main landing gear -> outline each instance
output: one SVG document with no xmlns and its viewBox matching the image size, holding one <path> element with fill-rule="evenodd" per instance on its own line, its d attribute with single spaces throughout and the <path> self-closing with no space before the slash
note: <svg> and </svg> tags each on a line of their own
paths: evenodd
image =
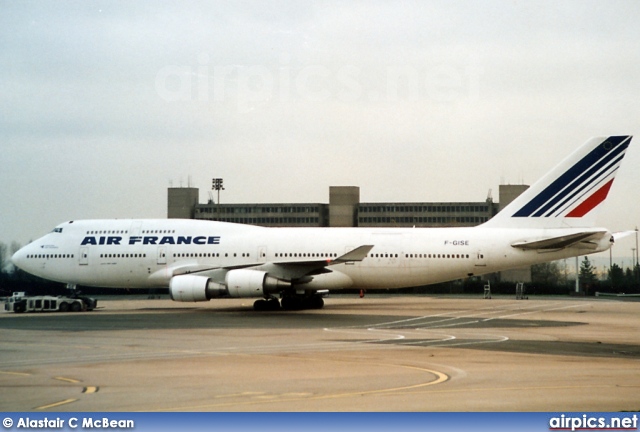
<svg viewBox="0 0 640 432">
<path fill-rule="evenodd" d="M 324 305 L 324 301 L 321 295 L 316 294 L 309 296 L 293 296 L 289 295 L 283 296 L 281 301 L 274 297 L 258 300 L 254 302 L 254 310 L 259 311 L 291 310 L 322 309 Z"/>
<path fill-rule="evenodd" d="M 281 306 L 279 300 L 273 297 L 268 299 L 263 299 L 255 301 L 253 306 L 255 311 L 275 311 L 280 310 Z"/>
</svg>

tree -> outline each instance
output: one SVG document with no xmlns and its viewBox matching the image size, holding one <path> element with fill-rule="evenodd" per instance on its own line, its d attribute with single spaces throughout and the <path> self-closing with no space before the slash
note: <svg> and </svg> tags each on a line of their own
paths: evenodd
<svg viewBox="0 0 640 432">
<path fill-rule="evenodd" d="M 612 290 L 623 290 L 626 284 L 626 280 L 625 276 L 624 271 L 619 265 L 613 264 L 608 272 L 608 281 L 611 286 Z"/>
<path fill-rule="evenodd" d="M 595 270 L 588 258 L 586 255 L 580 265 L 580 280 L 585 294 L 589 294 L 588 293 L 589 288 L 595 284 L 596 280 Z"/>
<path fill-rule="evenodd" d="M 624 272 L 625 284 L 632 287 L 635 281 L 635 276 L 633 273 L 633 269 L 630 269 L 628 266 L 627 268 Z"/>
<path fill-rule="evenodd" d="M 547 285 L 556 285 L 560 283 L 561 279 L 561 274 L 558 262 L 548 262 L 546 263 L 536 264 L 531 267 L 531 276 L 532 282 Z"/>
<path fill-rule="evenodd" d="M 5 243 L 0 242 L 0 273 L 3 273 L 5 270 L 4 266 L 5 267 L 7 259 L 7 247 Z"/>
<path fill-rule="evenodd" d="M 634 288 L 634 290 L 636 290 L 640 289 L 640 264 L 635 264 L 633 270 L 633 279 L 630 284 L 630 286 Z"/>
<path fill-rule="evenodd" d="M 10 256 L 13 256 L 17 251 L 21 249 L 22 246 L 18 243 L 18 242 L 14 241 L 10 244 L 9 250 L 10 252 Z M 11 262 L 7 267 L 5 270 L 13 274 L 16 270 L 16 266 Z"/>
</svg>

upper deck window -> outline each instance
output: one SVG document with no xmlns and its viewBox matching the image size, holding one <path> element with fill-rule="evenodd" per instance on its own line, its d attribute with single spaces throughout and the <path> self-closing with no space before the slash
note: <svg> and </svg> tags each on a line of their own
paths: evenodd
<svg viewBox="0 0 640 432">
<path fill-rule="evenodd" d="M 63 229 L 64 228 L 58 227 L 57 228 L 53 228 L 55 229 L 51 232 L 62 233 Z"/>
</svg>

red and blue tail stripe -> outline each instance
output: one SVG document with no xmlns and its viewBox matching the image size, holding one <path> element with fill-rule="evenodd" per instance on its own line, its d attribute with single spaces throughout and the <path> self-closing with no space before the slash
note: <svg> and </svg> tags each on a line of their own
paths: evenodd
<svg viewBox="0 0 640 432">
<path fill-rule="evenodd" d="M 528 217 L 541 218 L 557 217 L 580 218 L 587 214 L 605 199 L 612 184 L 615 173 L 619 167 L 628 146 L 631 140 L 631 136 L 610 136 L 572 166 L 511 216 L 516 217 Z"/>
</svg>

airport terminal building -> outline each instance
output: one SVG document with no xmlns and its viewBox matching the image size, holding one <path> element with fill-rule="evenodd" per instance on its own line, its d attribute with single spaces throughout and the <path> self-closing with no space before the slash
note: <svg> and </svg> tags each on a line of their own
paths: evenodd
<svg viewBox="0 0 640 432">
<path fill-rule="evenodd" d="M 274 203 L 220 204 L 210 200 L 206 203 L 199 203 L 199 188 L 168 188 L 168 218 L 179 218 L 218 221 L 273 227 L 461 227 L 476 226 L 489 220 L 514 199 L 529 187 L 525 185 L 499 185 L 499 202 L 494 202 L 490 196 L 485 201 L 469 202 L 380 202 L 374 203 L 360 202 L 360 188 L 352 186 L 331 186 L 329 193 L 329 203 Z M 502 273 L 497 279 L 508 281 L 531 282 L 530 268 Z"/>
<path fill-rule="evenodd" d="M 259 204 L 222 204 L 211 201 L 204 204 L 198 203 L 199 193 L 198 188 L 168 188 L 168 217 L 218 221 L 273 227 L 454 227 L 475 226 L 487 221 L 528 187 L 523 185 L 500 185 L 500 203 L 495 202 L 490 198 L 477 202 L 388 202 L 372 203 L 360 202 L 360 187 L 330 187 L 329 196 L 329 203 L 301 203 L 287 204 L 281 203 Z"/>
</svg>

